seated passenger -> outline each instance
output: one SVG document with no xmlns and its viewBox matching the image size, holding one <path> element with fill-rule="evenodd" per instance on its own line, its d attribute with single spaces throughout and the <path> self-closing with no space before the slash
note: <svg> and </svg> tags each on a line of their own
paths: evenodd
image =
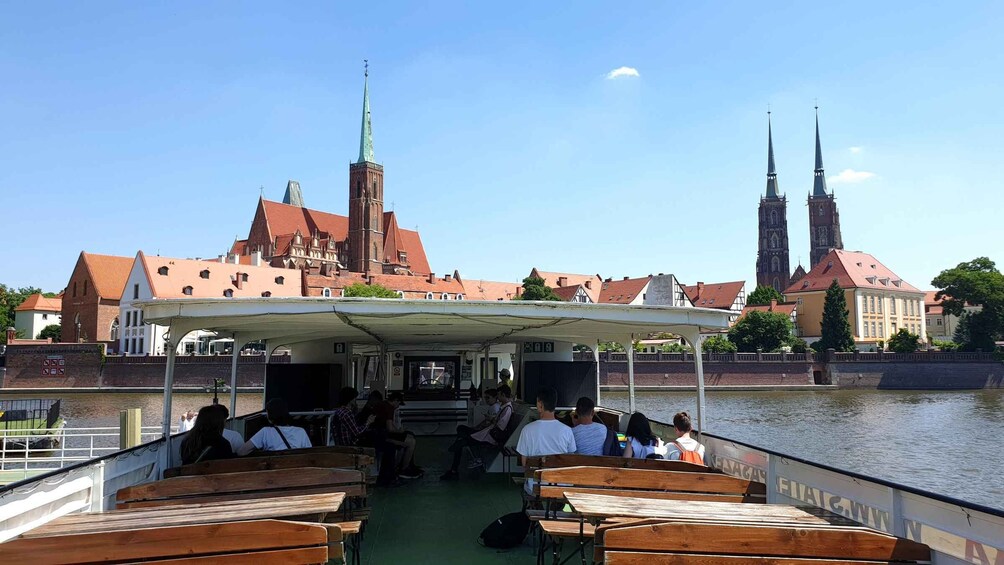
<svg viewBox="0 0 1004 565">
<path fill-rule="evenodd" d="M 342 446 L 354 446 L 368 425 L 376 418 L 371 414 L 361 426 L 357 421 L 356 416 L 357 404 L 356 400 L 358 393 L 354 387 L 343 387 L 340 391 L 337 406 L 332 415 L 332 427 L 331 434 L 333 445 Z"/>
<path fill-rule="evenodd" d="M 608 429 L 604 424 L 593 421 L 595 406 L 594 402 L 589 397 L 582 397 L 577 400 L 575 411 L 572 418 L 574 425 L 572 429 L 576 447 L 575 453 L 586 455 L 604 455 L 604 446 L 608 433 Z"/>
<path fill-rule="evenodd" d="M 557 399 L 557 392 L 551 388 L 541 388 L 537 394 L 536 406 L 539 414 L 539 419 L 524 426 L 519 437 L 516 450 L 521 458 L 521 465 L 526 466 L 526 457 L 576 453 L 576 441 L 572 429 L 556 419 L 555 414 Z M 524 484 L 527 493 L 533 493 L 533 479 L 528 479 Z"/>
<path fill-rule="evenodd" d="M 692 430 L 692 424 L 690 416 L 687 412 L 681 412 L 674 415 L 673 422 L 677 437 L 676 441 L 668 445 L 666 459 L 677 460 L 681 460 L 702 465 L 707 465 L 704 463 L 705 447 L 689 435 Z"/>
<path fill-rule="evenodd" d="M 225 418 L 221 417 L 221 412 L 210 405 L 201 408 L 198 413 L 193 426 L 181 443 L 180 450 L 183 465 L 204 461 L 231 458 L 235 456 L 229 443 L 223 436 Z"/>
<path fill-rule="evenodd" d="M 652 432 L 649 420 L 641 412 L 635 412 L 630 418 L 626 432 L 627 442 L 623 454 L 625 458 L 647 458 L 664 459 L 666 454 L 666 447 L 661 439 Z"/>
<path fill-rule="evenodd" d="M 511 399 L 511 392 L 508 386 L 502 385 L 498 390 L 498 395 L 501 406 L 499 414 L 494 423 L 480 430 L 476 430 L 464 425 L 458 425 L 457 430 L 457 439 L 449 449 L 453 454 L 453 461 L 450 469 L 440 477 L 440 480 L 456 480 L 460 477 L 458 471 L 464 447 L 469 448 L 475 456 L 470 463 L 471 469 L 483 465 L 480 455 L 480 448 L 499 446 L 500 441 L 506 441 L 506 433 L 513 411 Z"/>
<path fill-rule="evenodd" d="M 228 440 L 234 453 L 235 453 L 244 445 L 245 441 L 241 434 L 234 430 L 228 429 L 224 427 L 222 434 L 224 438 Z M 224 421 L 229 418 L 229 410 L 225 405 L 219 404 L 210 405 L 222 414 Z"/>
<path fill-rule="evenodd" d="M 308 448 L 312 446 L 308 436 L 302 428 L 292 425 L 292 420 L 285 400 L 278 398 L 274 398 L 266 403 L 266 412 L 269 424 L 261 429 L 238 450 L 237 455 L 246 455 L 256 450 L 261 451 L 281 451 L 291 449 Z"/>
<path fill-rule="evenodd" d="M 415 435 L 403 428 L 397 415 L 398 409 L 404 402 L 402 392 L 392 392 L 387 396 L 387 400 L 378 402 L 373 408 L 374 420 L 372 427 L 376 433 L 379 440 L 393 447 L 390 452 L 389 461 L 396 466 L 396 475 L 406 479 L 414 479 L 422 476 L 425 472 L 414 464 L 414 456 L 416 441 Z M 396 456 L 397 447 L 402 450 L 400 461 L 398 463 Z"/>
</svg>

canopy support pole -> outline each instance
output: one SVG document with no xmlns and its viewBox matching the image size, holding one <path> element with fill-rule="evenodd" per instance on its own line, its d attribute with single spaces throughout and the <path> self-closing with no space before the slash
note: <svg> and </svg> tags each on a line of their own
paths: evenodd
<svg viewBox="0 0 1004 565">
<path fill-rule="evenodd" d="M 237 389 L 237 376 L 239 353 L 245 344 L 236 332 L 233 335 L 233 341 L 230 383 L 230 397 L 229 410 L 232 417 L 236 417 Z"/>
<path fill-rule="evenodd" d="M 632 333 L 626 343 L 623 345 L 625 349 L 628 365 L 628 382 L 629 404 L 629 413 L 634 414 L 636 405 L 635 396 L 634 353 L 633 344 L 634 338 L 634 334 Z"/>
<path fill-rule="evenodd" d="M 699 330 L 687 338 L 691 341 L 694 350 L 695 368 L 697 383 L 697 403 L 696 416 L 698 435 L 702 434 L 704 430 L 705 383 L 703 366 L 702 351 L 702 339 Z"/>
<path fill-rule="evenodd" d="M 163 438 L 169 438 L 171 433 L 172 417 L 172 393 L 174 378 L 174 374 L 176 355 L 176 347 L 172 339 L 168 339 L 165 344 L 167 351 L 167 355 L 165 373 L 162 431 Z M 168 328 L 168 335 L 173 337 L 174 333 L 173 325 Z"/>
<path fill-rule="evenodd" d="M 599 360 L 599 349 L 598 351 L 599 341 L 597 341 L 592 348 L 596 374 L 596 396 L 595 405 L 600 407 L 601 401 L 600 369 Z"/>
</svg>

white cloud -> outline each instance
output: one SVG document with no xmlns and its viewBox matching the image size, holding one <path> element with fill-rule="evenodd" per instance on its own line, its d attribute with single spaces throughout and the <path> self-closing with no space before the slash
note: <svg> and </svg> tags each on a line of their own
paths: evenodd
<svg viewBox="0 0 1004 565">
<path fill-rule="evenodd" d="M 875 176 L 875 174 L 871 172 L 861 171 L 856 171 L 852 169 L 845 169 L 837 175 L 828 177 L 827 181 L 832 184 L 854 184 L 862 182 Z"/>
<path fill-rule="evenodd" d="M 623 66 L 609 72 L 605 77 L 609 80 L 616 79 L 622 77 L 640 77 L 638 70 L 631 67 Z"/>
<path fill-rule="evenodd" d="M 849 148 L 849 151 L 853 154 L 858 154 L 862 152 L 863 151 L 863 147 L 857 146 L 853 146 Z"/>
</svg>

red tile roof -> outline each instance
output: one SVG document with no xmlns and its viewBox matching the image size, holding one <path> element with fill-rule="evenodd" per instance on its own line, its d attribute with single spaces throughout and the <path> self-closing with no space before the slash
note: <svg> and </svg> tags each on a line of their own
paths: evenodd
<svg viewBox="0 0 1004 565">
<path fill-rule="evenodd" d="M 105 299 L 120 300 L 130 273 L 134 258 L 103 255 L 82 252 L 81 255 L 91 279 L 94 288 L 98 296 Z"/>
<path fill-rule="evenodd" d="M 800 280 L 790 286 L 783 294 L 826 290 L 835 278 L 840 287 L 845 289 L 862 288 L 895 291 L 922 292 L 903 280 L 871 255 L 866 253 L 857 251 L 832 250 Z"/>
<path fill-rule="evenodd" d="M 506 300 L 511 300 L 522 292 L 522 287 L 520 283 L 464 279 L 463 284 L 466 296 L 470 300 L 487 300 L 491 301 Z"/>
<path fill-rule="evenodd" d="M 651 279 L 651 276 L 641 278 L 604 281 L 601 288 L 598 303 L 629 304 L 642 294 L 646 286 Z"/>
<path fill-rule="evenodd" d="M 572 286 L 583 285 L 592 302 L 598 302 L 600 289 L 603 279 L 598 275 L 590 275 L 567 273 L 541 271 L 534 267 L 529 275 L 539 277 L 545 281 L 545 285 L 553 289 L 563 286 Z M 562 278 L 566 280 L 564 285 L 559 284 Z M 588 280 L 590 287 L 585 287 Z"/>
<path fill-rule="evenodd" d="M 552 289 L 555 294 L 564 301 L 571 301 L 577 294 L 580 288 L 586 291 L 584 285 L 576 285 L 572 286 L 558 287 Z"/>
<path fill-rule="evenodd" d="M 29 311 L 60 312 L 62 303 L 61 298 L 49 298 L 45 297 L 40 293 L 36 293 L 31 295 L 14 310 L 17 311 Z"/>
<path fill-rule="evenodd" d="M 334 292 L 333 296 L 339 296 L 335 292 L 353 284 L 359 283 L 366 284 L 376 284 L 395 291 L 400 291 L 406 294 L 406 298 L 424 298 L 429 291 L 438 295 L 445 292 L 451 295 L 464 294 L 466 299 L 465 288 L 462 282 L 451 276 L 449 282 L 443 277 L 435 278 L 431 283 L 428 276 L 373 274 L 367 278 L 363 273 L 357 273 L 342 271 L 337 275 L 328 276 L 322 275 L 305 275 L 306 296 L 322 296 L 323 288 L 329 288 Z"/>
<path fill-rule="evenodd" d="M 786 314 L 790 316 L 794 313 L 797 307 L 797 304 L 793 302 L 787 303 L 778 303 L 772 300 L 772 304 L 768 305 L 748 306 L 744 307 L 740 315 L 740 319 L 745 316 L 749 312 L 753 311 L 774 312 L 778 312 Z"/>
<path fill-rule="evenodd" d="M 699 283 L 695 285 L 683 286 L 684 292 L 691 301 L 695 307 L 731 310 L 746 281 L 734 281 L 722 283 Z"/>
<path fill-rule="evenodd" d="M 154 298 L 224 298 L 224 291 L 231 290 L 233 297 L 261 297 L 267 292 L 274 297 L 302 296 L 300 271 L 262 266 L 214 262 L 200 260 L 180 259 L 146 255 L 140 252 L 136 258 L 143 263 Z M 184 294 L 184 287 L 192 286 L 192 294 Z M 238 287 L 238 275 L 247 275 L 247 281 L 241 280 Z M 162 266 L 167 268 L 166 275 L 158 274 Z M 283 277 L 283 284 L 275 282 L 278 277 Z M 204 271 L 208 271 L 208 279 L 201 276 Z"/>
</svg>

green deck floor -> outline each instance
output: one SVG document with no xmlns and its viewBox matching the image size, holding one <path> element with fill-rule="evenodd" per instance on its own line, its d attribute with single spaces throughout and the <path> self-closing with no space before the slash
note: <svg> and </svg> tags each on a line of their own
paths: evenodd
<svg viewBox="0 0 1004 565">
<path fill-rule="evenodd" d="M 504 514 L 519 511 L 522 503 L 519 487 L 500 474 L 486 474 L 476 479 L 441 483 L 439 476 L 449 464 L 447 450 L 449 438 L 421 438 L 416 452 L 418 464 L 426 469 L 426 476 L 395 488 L 375 489 L 371 498 L 372 512 L 362 546 L 362 562 L 367 565 L 402 564 L 527 564 L 535 563 L 535 554 L 529 540 L 522 546 L 506 551 L 499 551 L 483 547 L 477 543 L 479 533 L 492 520 Z"/>
</svg>

